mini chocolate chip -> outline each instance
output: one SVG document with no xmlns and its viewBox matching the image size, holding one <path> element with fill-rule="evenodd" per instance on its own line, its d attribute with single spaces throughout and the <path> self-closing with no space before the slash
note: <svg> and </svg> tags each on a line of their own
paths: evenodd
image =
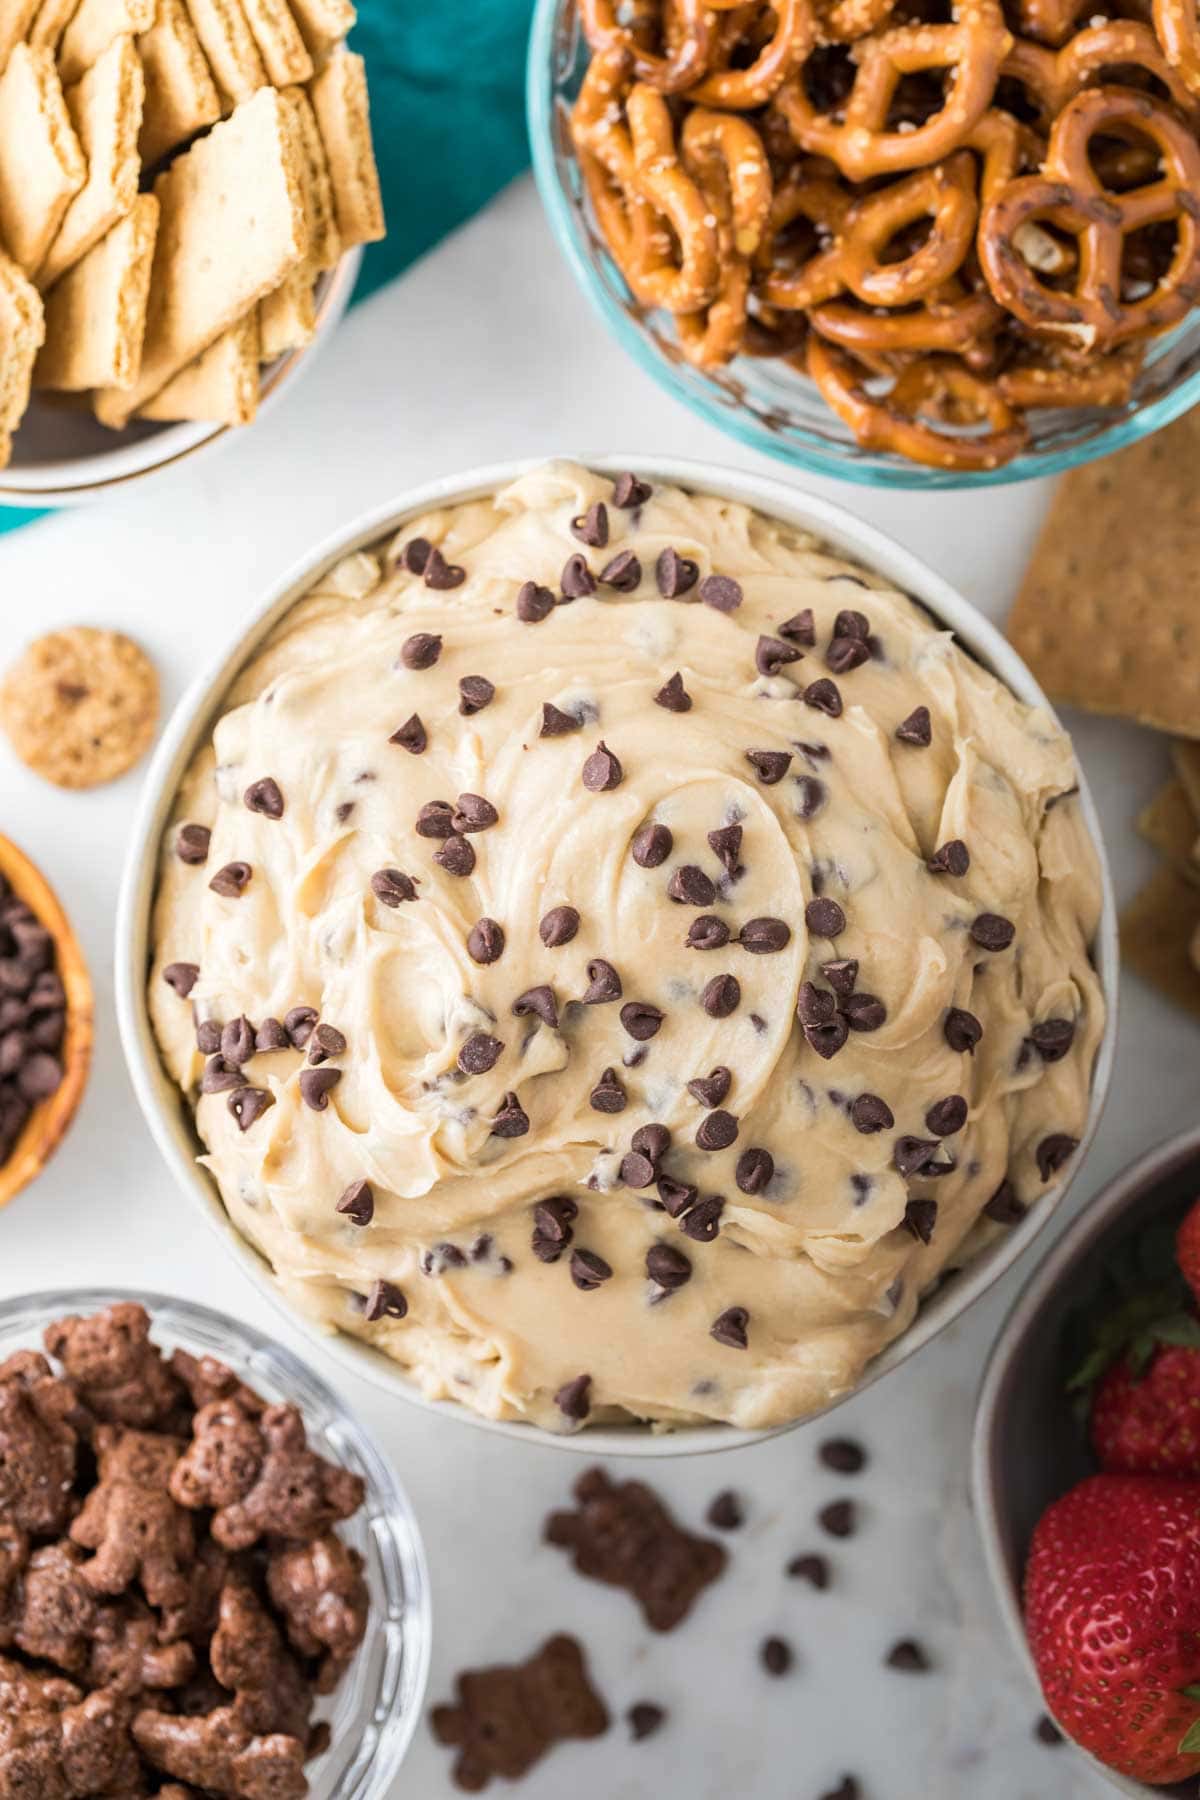
<svg viewBox="0 0 1200 1800">
<path fill-rule="evenodd" d="M 668 547 L 661 552 L 657 560 L 655 569 L 656 583 L 662 596 L 669 599 L 677 598 L 695 586 L 699 576 L 698 564 L 693 560 L 679 555 L 673 547 Z"/>
<path fill-rule="evenodd" d="M 555 602 L 554 596 L 550 589 L 529 580 L 522 584 L 517 593 L 515 607 L 517 618 L 524 623 L 540 623 L 554 610 Z"/>
<path fill-rule="evenodd" d="M 356 1227 L 365 1228 L 371 1224 L 374 1214 L 374 1198 L 372 1186 L 366 1179 L 358 1179 L 348 1185 L 336 1203 L 335 1212 L 348 1218 Z"/>
<path fill-rule="evenodd" d="M 759 1195 L 766 1189 L 773 1177 L 775 1170 L 774 1158 L 766 1149 L 756 1147 L 745 1150 L 738 1159 L 735 1172 L 735 1182 L 740 1191 L 749 1195 Z"/>
<path fill-rule="evenodd" d="M 486 1073 L 493 1068 L 504 1048 L 504 1043 L 486 1032 L 476 1032 L 467 1038 L 458 1054 L 457 1065 L 465 1073 L 471 1075 Z"/>
<path fill-rule="evenodd" d="M 713 881 L 696 865 L 681 865 L 673 873 L 667 887 L 668 898 L 678 903 L 699 907 L 711 905 L 716 899 L 716 891 Z"/>
<path fill-rule="evenodd" d="M 246 788 L 243 797 L 244 803 L 248 810 L 262 815 L 272 821 L 282 818 L 285 808 L 283 794 L 277 782 L 271 777 L 262 777 Z"/>
<path fill-rule="evenodd" d="M 992 913 L 982 913 L 975 918 L 970 927 L 970 935 L 973 941 L 984 949 L 995 952 L 1003 951 L 1011 944 L 1015 935 L 1015 927 L 1006 917 Z"/>
<path fill-rule="evenodd" d="M 385 1316 L 402 1320 L 408 1312 L 407 1301 L 403 1293 L 397 1286 L 382 1280 L 376 1280 L 369 1290 L 363 1316 L 367 1322 L 376 1322 Z"/>
<path fill-rule="evenodd" d="M 477 675 L 469 675 L 461 678 L 458 683 L 460 697 L 458 710 L 461 715 L 470 717 L 477 714 L 491 703 L 495 695 L 495 688 L 493 683 L 485 677 Z"/>
<path fill-rule="evenodd" d="M 255 1053 L 256 1041 L 254 1028 L 249 1020 L 243 1015 L 223 1025 L 220 1042 L 220 1053 L 226 1064 L 239 1067 L 250 1060 Z"/>
<path fill-rule="evenodd" d="M 925 1114 L 925 1127 L 934 1137 L 943 1138 L 952 1135 L 961 1130 L 966 1121 L 968 1113 L 968 1104 L 964 1096 L 955 1094 L 946 1097 L 932 1104 Z"/>
<path fill-rule="evenodd" d="M 383 905 L 394 909 L 404 902 L 415 902 L 418 898 L 415 880 L 405 873 L 393 868 L 384 868 L 373 873 L 370 879 L 371 890 Z"/>
<path fill-rule="evenodd" d="M 826 664 L 836 675 L 845 675 L 870 659 L 871 652 L 867 642 L 860 638 L 847 636 L 834 636 L 826 652 Z"/>
<path fill-rule="evenodd" d="M 843 637 L 865 642 L 869 639 L 871 630 L 869 618 L 859 610 L 843 609 L 836 615 L 832 635 L 835 638 Z"/>
<path fill-rule="evenodd" d="M 844 709 L 840 693 L 835 683 L 827 678 L 821 678 L 808 685 L 803 694 L 804 704 L 833 718 L 839 717 Z"/>
<path fill-rule="evenodd" d="M 677 670 L 654 696 L 655 703 L 666 710 L 676 713 L 685 713 L 691 709 L 693 703 L 691 697 L 685 690 L 681 673 Z"/>
<path fill-rule="evenodd" d="M 220 1022 L 216 1020 L 197 1021 L 196 1030 L 196 1042 L 198 1051 L 207 1057 L 219 1053 L 222 1028 Z M 256 1039 L 256 1047 L 261 1050 L 290 1047 L 287 1036 L 279 1022 L 274 1020 L 267 1020 L 260 1026 Z M 282 1044 L 259 1043 L 258 1038 L 264 1036 L 273 1025 L 282 1033 Z"/>
<path fill-rule="evenodd" d="M 580 915 L 574 907 L 564 904 L 551 909 L 542 917 L 539 926 L 539 935 L 544 945 L 549 948 L 557 948 L 573 940 L 579 931 Z"/>
<path fill-rule="evenodd" d="M 1066 1134 L 1057 1133 L 1046 1136 L 1039 1144 L 1036 1153 L 1036 1161 L 1042 1180 L 1047 1181 L 1067 1162 L 1078 1146 L 1078 1139 Z"/>
<path fill-rule="evenodd" d="M 1013 1183 L 1007 1177 L 997 1188 L 983 1208 L 984 1214 L 994 1222 L 1009 1226 L 1019 1223 L 1026 1216 L 1027 1208 L 1018 1197 Z"/>
<path fill-rule="evenodd" d="M 646 1274 L 651 1281 L 665 1292 L 675 1291 L 685 1285 L 692 1275 L 692 1264 L 687 1255 L 677 1248 L 668 1244 L 656 1243 L 648 1249 L 645 1260 Z"/>
<path fill-rule="evenodd" d="M 738 1529 L 743 1525 L 745 1516 L 739 1496 L 732 1490 L 727 1489 L 716 1495 L 710 1504 L 705 1515 L 708 1523 L 716 1529 L 730 1531 Z"/>
<path fill-rule="evenodd" d="M 612 1267 L 597 1254 L 586 1249 L 577 1249 L 572 1252 L 570 1263 L 571 1278 L 575 1286 L 582 1291 L 593 1291 L 613 1276 Z"/>
<path fill-rule="evenodd" d="M 421 632 L 412 635 L 403 642 L 401 649 L 401 660 L 405 667 L 411 670 L 425 670 L 435 665 L 440 657 L 442 646 L 442 639 L 440 635 Z"/>
<path fill-rule="evenodd" d="M 589 1102 L 593 1110 L 607 1114 L 614 1114 L 622 1112 L 627 1104 L 626 1093 L 614 1069 L 610 1067 L 603 1070 L 599 1081 L 590 1093 Z"/>
<path fill-rule="evenodd" d="M 513 1138 L 525 1135 L 530 1130 L 530 1120 L 520 1104 L 517 1094 L 510 1091 L 504 1095 L 501 1109 L 491 1123 L 491 1134 L 501 1138 Z"/>
<path fill-rule="evenodd" d="M 558 1012 L 553 988 L 547 984 L 540 984 L 524 991 L 513 1003 L 512 1010 L 516 1016 L 535 1016 L 552 1029 L 558 1029 Z"/>
<path fill-rule="evenodd" d="M 416 833 L 424 838 L 439 839 L 447 839 L 454 834 L 453 809 L 448 801 L 435 800 L 423 804 L 419 810 L 415 825 Z"/>
<path fill-rule="evenodd" d="M 813 935 L 824 938 L 836 938 L 846 929 L 846 919 L 844 911 L 838 903 L 827 897 L 817 897 L 808 902 L 805 909 L 805 921 L 808 929 Z"/>
<path fill-rule="evenodd" d="M 1035 1724 L 1033 1735 L 1039 1743 L 1048 1747 L 1057 1747 L 1065 1741 L 1062 1733 L 1048 1715 L 1042 1715 Z"/>
<path fill-rule="evenodd" d="M 571 1380 L 558 1389 L 555 1395 L 555 1403 L 566 1418 L 579 1423 L 588 1417 L 591 1405 L 590 1394 L 592 1379 L 589 1374 L 584 1373 Z"/>
<path fill-rule="evenodd" d="M 1030 1035 L 1032 1042 L 1045 1062 L 1052 1063 L 1062 1059 L 1071 1048 L 1076 1030 L 1074 1020 L 1062 1018 L 1050 1018 L 1033 1026 Z"/>
<path fill-rule="evenodd" d="M 623 770 L 620 761 L 601 739 L 596 748 L 586 759 L 582 771 L 582 783 L 588 791 L 595 793 L 610 791 L 616 788 L 623 780 Z"/>
<path fill-rule="evenodd" d="M 698 1190 L 695 1185 L 678 1181 L 666 1175 L 660 1175 L 656 1188 L 663 1210 L 673 1219 L 679 1219 L 695 1205 L 698 1199 Z"/>
<path fill-rule="evenodd" d="M 854 1440 L 845 1438 L 825 1440 L 819 1447 L 818 1453 L 821 1463 L 833 1472 L 846 1475 L 860 1473 L 867 1463 L 867 1455 L 862 1446 Z"/>
<path fill-rule="evenodd" d="M 653 1038 L 661 1027 L 665 1015 L 660 1009 L 650 1003 L 642 1001 L 631 1001 L 623 1005 L 619 1015 L 622 1026 L 631 1037 L 640 1042 Z"/>
<path fill-rule="evenodd" d="M 837 1538 L 848 1538 L 854 1534 L 857 1528 L 858 1516 L 856 1503 L 849 1499 L 839 1499 L 828 1504 L 817 1513 L 818 1523 L 830 1535 Z"/>
<path fill-rule="evenodd" d="M 560 576 L 560 588 L 565 599 L 569 601 L 593 595 L 596 590 L 596 581 L 583 555 L 578 552 L 567 559 Z"/>
<path fill-rule="evenodd" d="M 211 840 L 211 830 L 206 826 L 194 823 L 185 823 L 180 828 L 175 841 L 175 852 L 178 858 L 187 865 L 201 865 L 207 860 Z"/>
<path fill-rule="evenodd" d="M 850 1108 L 851 1122 L 860 1133 L 867 1135 L 894 1128 L 895 1120 L 892 1110 L 882 1098 L 872 1093 L 863 1093 L 856 1097 Z"/>
<path fill-rule="evenodd" d="M 653 492 L 651 485 L 629 472 L 621 472 L 614 481 L 612 499 L 615 506 L 621 509 L 632 509 L 644 505 Z"/>
<path fill-rule="evenodd" d="M 820 965 L 820 972 L 837 995 L 844 997 L 849 995 L 853 992 L 859 969 L 858 959 L 836 959 Z"/>
<path fill-rule="evenodd" d="M 840 1009 L 851 1029 L 866 1032 L 877 1030 L 885 1023 L 887 1016 L 886 1006 L 878 997 L 867 993 L 854 992 L 842 1000 Z"/>
<path fill-rule="evenodd" d="M 320 1022 L 311 1033 L 308 1049 L 309 1062 L 315 1065 L 325 1061 L 328 1057 L 342 1055 L 347 1050 L 347 1040 L 342 1032 L 327 1022 Z"/>
<path fill-rule="evenodd" d="M 928 747 L 932 740 L 931 714 L 926 706 L 918 706 L 895 730 L 895 737 L 900 741 L 915 747 Z"/>
<path fill-rule="evenodd" d="M 709 1152 L 719 1151 L 729 1147 L 736 1140 L 738 1133 L 738 1123 L 735 1117 L 726 1110 L 718 1109 L 706 1115 L 697 1129 L 695 1139 L 698 1147 Z"/>
<path fill-rule="evenodd" d="M 805 820 L 814 818 L 821 812 L 828 799 L 828 790 L 824 782 L 813 776 L 806 775 L 796 778 L 796 816 Z"/>
<path fill-rule="evenodd" d="M 302 1069 L 299 1078 L 299 1088 L 302 1099 L 312 1110 L 323 1111 L 327 1109 L 329 1093 L 342 1077 L 342 1070 L 325 1066 Z"/>
<path fill-rule="evenodd" d="M 423 573 L 429 558 L 432 547 L 428 539 L 418 536 L 406 543 L 400 553 L 399 561 L 407 572 L 419 575 Z"/>
<path fill-rule="evenodd" d="M 578 1215 L 578 1204 L 568 1197 L 554 1196 L 536 1205 L 533 1210 L 534 1226 L 530 1247 L 538 1260 L 547 1263 L 557 1262 L 573 1239 L 573 1224 Z"/>
<path fill-rule="evenodd" d="M 200 1088 L 202 1093 L 208 1094 L 240 1088 L 244 1085 L 244 1079 L 239 1069 L 229 1067 L 219 1055 L 213 1055 L 207 1063 L 201 1077 Z"/>
<path fill-rule="evenodd" d="M 792 759 L 791 752 L 763 750 L 746 750 L 745 755 L 746 759 L 754 768 L 760 782 L 764 785 L 774 785 L 782 780 L 787 771 Z"/>
<path fill-rule="evenodd" d="M 897 1171 L 905 1178 L 911 1177 L 923 1171 L 936 1157 L 939 1149 L 938 1141 L 903 1134 L 896 1140 L 893 1150 L 893 1162 Z"/>
<path fill-rule="evenodd" d="M 748 1348 L 748 1329 L 750 1314 L 745 1307 L 735 1306 L 727 1309 L 718 1316 L 710 1328 L 710 1335 L 719 1343 L 729 1348 L 744 1349 Z"/>
<path fill-rule="evenodd" d="M 582 997 L 582 1004 L 603 1004 L 621 998 L 623 990 L 619 975 L 612 964 L 603 959 L 596 958 L 587 963 L 589 985 Z"/>
<path fill-rule="evenodd" d="M 955 1051 L 972 1054 L 983 1035 L 983 1027 L 975 1015 L 961 1008 L 952 1007 L 947 1010 L 943 1024 L 943 1032 L 948 1045 Z"/>
<path fill-rule="evenodd" d="M 970 866 L 970 854 L 967 846 L 961 839 L 951 839 L 941 846 L 928 861 L 926 866 L 932 874 L 947 874 L 953 877 L 962 877 L 967 873 Z"/>
<path fill-rule="evenodd" d="M 721 1195 L 709 1195 L 687 1207 L 679 1221 L 681 1231 L 694 1241 L 705 1243 L 714 1241 L 719 1234 L 721 1217 L 726 1203 Z"/>
<path fill-rule="evenodd" d="M 730 1070 L 722 1065 L 718 1065 L 705 1077 L 698 1077 L 688 1082 L 687 1089 L 690 1095 L 706 1107 L 717 1107 L 729 1095 L 732 1079 Z"/>
<path fill-rule="evenodd" d="M 428 588 L 439 591 L 452 589 L 462 584 L 465 579 L 465 571 L 461 566 L 448 563 L 440 549 L 436 546 L 431 548 L 423 572 L 424 583 Z"/>
<path fill-rule="evenodd" d="M 727 614 L 732 613 L 742 604 L 743 594 L 740 584 L 732 577 L 710 574 L 700 582 L 698 593 L 701 601 L 718 611 Z"/>
<path fill-rule="evenodd" d="M 650 1122 L 635 1130 L 631 1139 L 631 1148 L 648 1156 L 657 1167 L 670 1148 L 672 1140 L 670 1129 L 659 1122 Z"/>
<path fill-rule="evenodd" d="M 649 869 L 660 866 L 671 853 L 674 841 L 670 829 L 662 824 L 651 822 L 639 828 L 632 840 L 631 853 L 638 866 Z"/>
<path fill-rule="evenodd" d="M 599 582 L 619 592 L 626 593 L 632 592 L 639 586 L 642 576 L 642 566 L 637 556 L 629 548 L 619 552 L 605 564 L 599 575 Z"/>
<path fill-rule="evenodd" d="M 797 1016 L 803 1026 L 819 1026 L 831 1023 L 836 1016 L 836 1001 L 834 995 L 818 988 L 812 982 L 804 981 L 801 986 L 797 1002 Z"/>
<path fill-rule="evenodd" d="M 301 1049 L 306 1046 L 318 1021 L 319 1015 L 314 1008 L 301 1005 L 289 1010 L 283 1021 L 286 1032 L 293 1047 Z"/>
<path fill-rule="evenodd" d="M 741 996 L 740 984 L 732 974 L 721 974 L 711 979 L 701 992 L 701 1005 L 710 1017 L 721 1019 L 731 1016 L 740 1004 Z"/>
<path fill-rule="evenodd" d="M 667 1715 L 662 1707 L 654 1703 L 642 1701 L 629 1706 L 626 1716 L 629 1723 L 632 1742 L 638 1742 L 655 1734 L 665 1722 Z"/>
<path fill-rule="evenodd" d="M 791 939 L 791 928 L 782 920 L 771 917 L 761 917 L 749 920 L 742 927 L 737 940 L 742 947 L 753 954 L 772 954 L 783 950 Z"/>
<path fill-rule="evenodd" d="M 246 1085 L 229 1094 L 227 1101 L 227 1108 L 237 1121 L 240 1131 L 245 1132 L 275 1103 L 273 1095 L 267 1091 Z"/>
<path fill-rule="evenodd" d="M 175 991 L 178 996 L 185 999 L 189 996 L 199 977 L 200 972 L 198 964 L 183 962 L 174 962 L 165 966 L 162 972 L 163 981 Z"/>
<path fill-rule="evenodd" d="M 251 865 L 243 861 L 234 861 L 223 866 L 208 883 L 210 889 L 222 897 L 237 898 L 243 894 L 252 877 L 253 871 Z"/>
<path fill-rule="evenodd" d="M 707 951 L 723 947 L 729 942 L 730 931 L 725 922 L 716 916 L 705 914 L 691 921 L 684 946 Z"/>
<path fill-rule="evenodd" d="M 543 702 L 542 719 L 539 736 L 544 737 L 553 737 L 569 734 L 581 729 L 582 723 L 581 719 L 563 711 L 553 704 Z"/>
<path fill-rule="evenodd" d="M 427 747 L 428 739 L 426 730 L 418 714 L 414 713 L 389 737 L 389 742 L 404 748 L 413 754 L 422 754 Z"/>
<path fill-rule="evenodd" d="M 932 1666 L 927 1653 L 917 1641 L 910 1639 L 903 1639 L 894 1644 L 884 1658 L 886 1666 L 897 1671 L 919 1673 L 928 1672 Z"/>
<path fill-rule="evenodd" d="M 938 1209 L 938 1201 L 928 1198 L 914 1198 L 909 1200 L 906 1206 L 903 1223 L 913 1237 L 926 1245 L 930 1243 L 935 1229 Z"/>
<path fill-rule="evenodd" d="M 465 877 L 471 874 L 476 864 L 476 852 L 467 837 L 456 835 L 446 839 L 442 847 L 434 854 L 433 861 L 441 867 L 449 874 L 456 877 Z"/>
<path fill-rule="evenodd" d="M 453 827 L 456 833 L 476 833 L 490 828 L 498 822 L 499 815 L 494 805 L 484 797 L 473 793 L 463 793 L 458 796 L 457 805 L 453 815 Z"/>
<path fill-rule="evenodd" d="M 760 1659 L 766 1672 L 775 1677 L 781 1677 L 790 1671 L 794 1659 L 792 1650 L 785 1640 L 777 1636 L 772 1636 L 765 1639 L 760 1647 Z"/>
<path fill-rule="evenodd" d="M 473 961 L 482 966 L 487 966 L 497 961 L 503 953 L 506 941 L 504 930 L 495 920 L 485 916 L 479 919 L 472 927 L 466 940 L 467 950 Z"/>
<path fill-rule="evenodd" d="M 603 502 L 596 502 L 589 506 L 585 513 L 572 519 L 570 523 L 571 532 L 577 539 L 589 547 L 602 548 L 607 545 L 609 537 L 609 526 L 607 509 Z"/>
<path fill-rule="evenodd" d="M 730 877 L 735 877 L 741 873 L 740 856 L 744 828 L 739 824 L 732 824 L 707 832 L 707 842 Z"/>
<path fill-rule="evenodd" d="M 829 1060 L 843 1048 L 847 1040 L 849 1028 L 845 1019 L 839 1014 L 829 1022 L 804 1026 L 804 1035 L 809 1045 L 824 1059 Z"/>
<path fill-rule="evenodd" d="M 812 608 L 805 608 L 795 614 L 778 627 L 778 636 L 809 647 L 815 646 L 816 639 L 814 618 Z"/>
<path fill-rule="evenodd" d="M 625 1153 L 619 1166 L 620 1179 L 625 1186 L 635 1189 L 645 1189 L 655 1183 L 657 1172 L 654 1163 L 649 1156 L 635 1151 Z"/>
<path fill-rule="evenodd" d="M 805 1580 L 816 1590 L 825 1591 L 829 1587 L 831 1575 L 828 1559 L 819 1553 L 809 1553 L 799 1555 L 790 1560 L 786 1566 L 786 1573 L 789 1578 Z"/>
<path fill-rule="evenodd" d="M 765 677 L 777 677 L 784 666 L 802 659 L 803 652 L 794 645 L 778 637 L 760 635 L 757 640 L 755 654 L 755 665 L 759 674 Z"/>
</svg>

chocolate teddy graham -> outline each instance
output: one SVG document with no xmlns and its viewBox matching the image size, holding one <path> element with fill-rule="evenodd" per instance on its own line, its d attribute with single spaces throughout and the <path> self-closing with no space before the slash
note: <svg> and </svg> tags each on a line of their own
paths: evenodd
<svg viewBox="0 0 1200 1800">
<path fill-rule="evenodd" d="M 288 614 L 238 680 L 182 786 L 163 846 L 149 1000 L 164 1060 L 189 1101 L 223 1203 L 299 1307 L 393 1356 L 428 1395 L 561 1431 L 622 1419 L 764 1426 L 806 1414 L 853 1387 L 870 1358 L 906 1328 L 929 1286 L 1048 1193 L 1082 1136 L 1105 1008 L 1089 955 L 1102 895 L 1068 739 L 1046 714 L 1022 704 L 907 597 L 799 530 L 713 497 L 557 462 L 488 497 L 416 518 L 394 541 L 344 559 Z"/>
<path fill-rule="evenodd" d="M 314 1717 L 318 1696 L 333 1692 L 365 1636 L 369 1601 L 360 1557 L 335 1531 L 363 1503 L 362 1481 L 312 1452 L 296 1408 L 266 1403 L 221 1362 L 178 1350 L 166 1359 L 150 1339 L 151 1320 L 139 1305 L 124 1302 L 92 1317 L 67 1317 L 46 1329 L 44 1354 L 23 1350 L 0 1364 L 0 1800 L 160 1794 L 183 1800 L 196 1789 L 240 1800 L 300 1800 L 309 1790 L 304 1766 L 327 1743 L 327 1728 Z"/>
</svg>

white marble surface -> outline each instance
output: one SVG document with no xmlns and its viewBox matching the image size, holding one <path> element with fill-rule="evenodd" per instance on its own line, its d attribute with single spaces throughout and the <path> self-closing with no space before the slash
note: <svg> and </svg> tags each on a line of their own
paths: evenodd
<svg viewBox="0 0 1200 1800">
<path fill-rule="evenodd" d="M 1031 1742 L 1038 1704 L 1002 1634 L 985 1587 L 965 1491 L 972 1397 L 987 1347 L 1023 1270 L 970 1317 L 836 1420 L 871 1446 L 871 1469 L 851 1485 L 818 1469 L 819 1427 L 718 1457 L 642 1466 L 692 1524 L 722 1486 L 744 1494 L 749 1524 L 731 1540 L 733 1570 L 673 1637 L 651 1638 L 625 1595 L 579 1579 L 538 1538 L 539 1521 L 584 1465 L 550 1448 L 524 1448 L 402 1405 L 325 1364 L 402 1472 L 424 1526 L 437 1611 L 431 1699 L 447 1695 L 455 1669 L 523 1654 L 555 1627 L 579 1632 L 615 1714 L 642 1697 L 668 1706 L 671 1725 L 652 1741 L 631 1747 L 621 1723 L 601 1743 L 559 1749 L 520 1790 L 530 1800 L 817 1799 L 851 1768 L 874 1800 L 1083 1800 L 1107 1790 L 1067 1753 Z M 288 402 L 226 452 L 98 508 L 60 516 L 0 541 L 0 666 L 34 630 L 81 621 L 130 630 L 154 653 L 170 703 L 264 587 L 313 540 L 416 480 L 505 455 L 615 449 L 684 453 L 747 465 L 755 460 L 691 418 L 631 366 L 582 307 L 525 182 L 391 289 L 355 312 Z M 96 1069 L 79 1119 L 51 1168 L 0 1217 L 0 1297 L 62 1282 L 147 1284 L 210 1301 L 299 1345 L 303 1341 L 258 1296 L 175 1191 L 145 1131 L 120 1060 L 111 1000 L 111 925 L 123 844 L 141 776 L 84 796 L 46 788 L 0 748 L 0 826 L 40 860 L 78 925 L 97 981 L 100 1021 Z M 978 496 L 871 494 L 804 477 L 916 548 L 994 618 L 1002 617 L 1046 496 L 1031 486 Z M 1197 1095 L 1195 1028 L 1131 980 L 1126 985 L 1114 1094 L 1072 1206 L 1133 1156 L 1193 1117 Z M 1162 742 L 1129 726 L 1080 720 L 1077 740 L 1101 805 L 1122 896 L 1150 863 L 1130 824 L 1166 764 Z M 836 1585 L 822 1596 L 781 1576 L 786 1558 L 818 1543 L 815 1509 L 851 1486 L 862 1497 L 863 1530 L 851 1543 L 832 1546 Z M 449 1762 L 422 1723 L 397 1793 L 419 1800 L 450 1800 Z M 939 1671 L 920 1679 L 881 1668 L 886 1646 L 909 1633 L 929 1644 Z M 768 1631 L 786 1635 L 798 1653 L 794 1674 L 774 1682 L 759 1670 L 756 1647 Z"/>
</svg>

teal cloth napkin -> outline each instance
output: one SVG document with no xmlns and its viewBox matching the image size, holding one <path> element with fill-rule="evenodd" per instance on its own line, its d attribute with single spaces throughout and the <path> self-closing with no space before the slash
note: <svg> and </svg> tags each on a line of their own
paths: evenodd
<svg viewBox="0 0 1200 1800">
<path fill-rule="evenodd" d="M 387 239 L 367 249 L 355 301 L 384 285 L 480 208 L 524 167 L 528 157 L 523 98 L 524 58 L 533 0 L 389 0 L 359 0 L 359 19 L 350 42 L 367 60 L 373 130 L 388 226 Z M 0 532 L 11 530 L 43 515 L 40 511 L 0 508 Z"/>
</svg>

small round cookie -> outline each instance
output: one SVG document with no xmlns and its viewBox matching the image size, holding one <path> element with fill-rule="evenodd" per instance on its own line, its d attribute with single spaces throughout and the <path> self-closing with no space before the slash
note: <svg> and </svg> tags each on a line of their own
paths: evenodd
<svg viewBox="0 0 1200 1800">
<path fill-rule="evenodd" d="M 9 670 L 0 689 L 0 720 L 17 755 L 36 773 L 63 789 L 89 788 L 116 779 L 138 761 L 153 740 L 159 712 L 158 675 L 145 653 L 134 641 L 120 633 L 77 625 L 34 640 Z"/>
</svg>

